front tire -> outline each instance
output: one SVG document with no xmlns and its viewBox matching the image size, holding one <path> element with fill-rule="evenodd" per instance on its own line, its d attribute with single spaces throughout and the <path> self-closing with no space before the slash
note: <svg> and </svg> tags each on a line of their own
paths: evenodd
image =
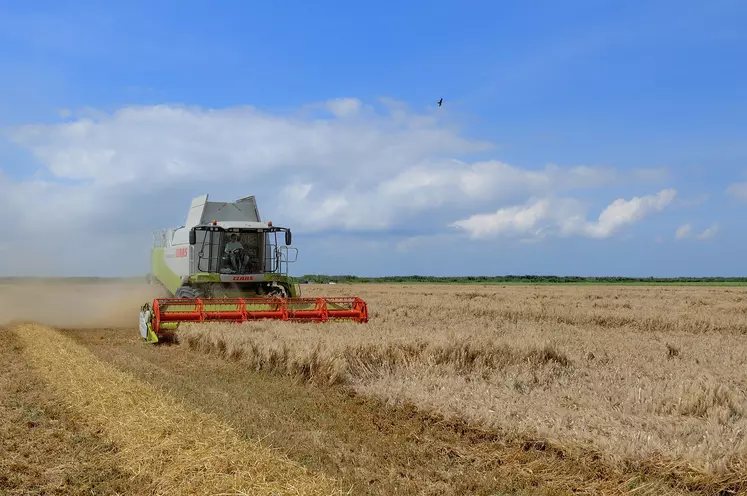
<svg viewBox="0 0 747 496">
<path fill-rule="evenodd" d="M 281 298 L 288 298 L 290 295 L 288 290 L 284 286 L 276 284 L 271 284 L 267 290 L 266 295 L 270 297 Z"/>
<path fill-rule="evenodd" d="M 182 286 L 177 289 L 175 295 L 178 298 L 196 299 L 202 297 L 202 292 L 198 288 L 187 286 Z"/>
</svg>

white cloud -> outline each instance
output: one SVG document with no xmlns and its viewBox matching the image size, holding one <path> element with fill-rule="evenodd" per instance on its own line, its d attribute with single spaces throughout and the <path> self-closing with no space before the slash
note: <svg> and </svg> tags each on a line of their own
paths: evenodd
<svg viewBox="0 0 747 496">
<path fill-rule="evenodd" d="M 665 189 L 654 195 L 633 198 L 629 200 L 617 199 L 603 210 L 596 221 L 587 221 L 584 210 L 579 202 L 566 198 L 546 198 L 534 200 L 523 206 L 516 206 L 501 208 L 492 213 L 474 215 L 468 218 L 454 222 L 450 226 L 465 230 L 473 238 L 482 238 L 520 234 L 534 237 L 547 235 L 551 233 L 561 236 L 578 235 L 598 239 L 610 237 L 626 226 L 633 224 L 654 213 L 660 212 L 671 203 L 677 193 L 675 189 Z"/>
<path fill-rule="evenodd" d="M 733 183 L 727 187 L 726 192 L 735 199 L 741 201 L 747 201 L 747 182 L 741 182 L 737 183 Z"/>
<path fill-rule="evenodd" d="M 696 238 L 702 240 L 708 239 L 714 236 L 719 232 L 720 228 L 718 224 L 714 224 L 709 227 L 697 235 Z"/>
<path fill-rule="evenodd" d="M 719 232 L 720 228 L 718 224 L 715 223 L 701 232 L 695 235 L 695 239 L 703 240 L 711 238 Z M 675 235 L 676 239 L 684 239 L 692 237 L 692 227 L 689 223 L 681 226 L 676 230 Z"/>
<path fill-rule="evenodd" d="M 665 189 L 654 195 L 635 197 L 630 200 L 618 199 L 609 205 L 600 215 L 596 223 L 585 223 L 581 230 L 590 237 L 599 238 L 606 238 L 625 226 L 639 221 L 653 213 L 660 212 L 671 203 L 677 193 L 675 189 Z"/>
<path fill-rule="evenodd" d="M 303 230 L 314 231 L 329 229 L 385 229 L 427 210 L 522 199 L 531 196 L 600 186 L 618 181 L 620 175 L 611 168 L 584 166 L 565 168 L 552 165 L 537 170 L 522 169 L 496 160 L 468 163 L 451 158 L 467 153 L 489 150 L 491 144 L 462 138 L 457 130 L 429 116 L 409 113 L 401 103 L 386 101 L 390 113 L 376 113 L 372 107 L 350 98 L 304 107 L 298 115 L 271 115 L 250 107 L 210 110 L 181 106 L 125 107 L 110 115 L 89 109 L 75 120 L 55 125 L 29 125 L 13 130 L 10 139 L 30 150 L 55 178 L 87 182 L 93 192 L 134 188 L 142 195 L 167 195 L 171 189 L 182 188 L 219 195 L 245 185 L 240 194 L 255 193 L 263 197 L 260 205 Z M 306 111 L 316 108 L 328 109 L 335 117 L 327 119 L 305 116 Z M 105 201 L 98 200 L 99 208 L 105 208 Z"/>
<path fill-rule="evenodd" d="M 691 234 L 692 228 L 690 224 L 685 224 L 681 226 L 676 230 L 675 235 L 676 239 L 683 239 L 689 237 Z"/>
<path fill-rule="evenodd" d="M 551 165 L 539 170 L 522 169 L 497 161 L 488 161 L 469 164 L 454 159 L 424 160 L 387 177 L 383 173 L 379 180 L 360 185 L 352 183 L 334 191 L 318 182 L 291 183 L 282 190 L 284 201 L 277 211 L 294 224 L 303 224 L 304 230 L 317 231 L 336 228 L 349 229 L 385 229 L 405 222 L 422 213 L 516 200 L 539 194 L 546 195 L 558 191 L 589 189 L 611 182 L 613 176 L 605 170 L 598 170 L 588 167 L 561 168 Z"/>
<path fill-rule="evenodd" d="M 485 214 L 477 214 L 465 219 L 454 222 L 452 226 L 466 230 L 474 238 L 481 238 L 505 234 L 517 234 L 537 236 L 541 234 L 543 227 L 540 222 L 550 218 L 550 200 L 542 199 L 530 203 L 524 206 L 514 206 L 499 209 L 493 213 Z"/>
<path fill-rule="evenodd" d="M 341 98 L 327 102 L 327 107 L 336 117 L 343 117 L 353 115 L 358 113 L 362 105 L 359 100 L 352 98 Z"/>
<path fill-rule="evenodd" d="M 7 138 L 31 152 L 43 169 L 39 172 L 29 171 L 31 179 L 19 182 L 0 176 L 0 222 L 15 222 L 19 228 L 6 235 L 6 243 L 15 246 L 44 232 L 46 238 L 77 240 L 47 255 L 70 267 L 135 264 L 147 259 L 151 229 L 181 224 L 192 196 L 208 192 L 214 200 L 231 200 L 251 194 L 257 195 L 263 217 L 293 228 L 298 233 L 371 230 L 385 232 L 415 230 L 414 236 L 435 233 L 454 221 L 480 211 L 498 212 L 489 220 L 493 229 L 532 237 L 543 236 L 547 219 L 557 219 L 564 235 L 606 237 L 667 204 L 666 190 L 658 197 L 616 201 L 594 222 L 586 222 L 580 203 L 569 196 L 573 193 L 650 177 L 640 171 L 624 172 L 601 166 L 523 168 L 497 160 L 466 161 L 462 158 L 471 153 L 490 151 L 492 144 L 463 137 L 458 127 L 436 115 L 413 113 L 402 103 L 383 99 L 384 111 L 350 97 L 304 106 L 295 113 L 273 114 L 249 106 L 219 109 L 165 105 L 124 107 L 110 114 L 92 109 L 67 115 L 59 124 L 29 125 L 12 129 Z M 91 247 L 101 240 L 111 243 L 113 252 L 104 254 Z M 13 265 L 7 260 L 0 263 L 0 272 Z"/>
<path fill-rule="evenodd" d="M 345 114 L 343 118 L 319 119 L 267 114 L 250 107 L 209 110 L 180 106 L 126 107 L 110 115 L 96 113 L 92 116 L 84 115 L 74 122 L 52 125 L 31 125 L 16 129 L 10 136 L 13 141 L 29 149 L 56 177 L 77 180 L 86 179 L 102 185 L 118 185 L 132 183 L 147 176 L 156 188 L 178 180 L 220 181 L 221 175 L 240 174 L 250 180 L 281 174 L 286 178 L 289 172 L 306 177 L 314 177 L 320 172 L 358 172 L 360 181 L 369 180 L 379 174 L 386 176 L 427 157 L 443 154 L 459 154 L 487 149 L 490 144 L 464 139 L 454 130 L 439 124 L 435 119 L 386 117 L 370 112 L 349 113 L 362 105 L 347 100 L 330 102 L 328 106 L 336 112 Z"/>
</svg>

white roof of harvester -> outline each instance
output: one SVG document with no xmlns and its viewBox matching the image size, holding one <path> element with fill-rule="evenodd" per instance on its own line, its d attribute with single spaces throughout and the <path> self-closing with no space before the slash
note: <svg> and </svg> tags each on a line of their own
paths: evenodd
<svg viewBox="0 0 747 496">
<path fill-rule="evenodd" d="M 230 221 L 217 221 L 216 225 L 217 225 L 225 229 L 239 228 L 248 229 L 257 229 L 273 227 L 266 223 L 262 222 L 252 222 Z M 208 222 L 207 225 L 212 225 L 212 222 Z"/>
<path fill-rule="evenodd" d="M 184 227 L 188 230 L 197 225 L 207 225 L 215 221 L 224 228 L 233 227 L 258 228 L 268 227 L 267 223 L 262 222 L 254 196 L 249 196 L 233 202 L 209 202 L 207 194 L 196 197 L 192 200 L 186 223 Z"/>
</svg>

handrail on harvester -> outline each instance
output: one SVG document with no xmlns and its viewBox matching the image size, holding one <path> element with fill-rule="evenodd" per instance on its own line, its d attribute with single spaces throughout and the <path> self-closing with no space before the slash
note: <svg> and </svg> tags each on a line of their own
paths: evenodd
<svg viewBox="0 0 747 496">
<path fill-rule="evenodd" d="M 269 319 L 287 321 L 326 322 L 330 320 L 347 320 L 363 323 L 368 322 L 367 304 L 360 297 L 315 297 L 275 298 L 244 298 L 157 298 L 153 300 L 151 309 L 152 315 L 152 331 L 158 336 L 164 331 L 170 333 L 174 329 L 173 324 L 193 322 L 197 323 L 212 322 L 227 322 L 240 323 L 249 321 Z"/>
</svg>

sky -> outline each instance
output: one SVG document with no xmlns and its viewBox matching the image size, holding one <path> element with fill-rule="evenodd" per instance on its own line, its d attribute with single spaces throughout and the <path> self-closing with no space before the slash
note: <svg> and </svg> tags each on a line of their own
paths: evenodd
<svg viewBox="0 0 747 496">
<path fill-rule="evenodd" d="M 208 193 L 212 201 L 229 201 L 255 194 L 263 218 L 292 229 L 299 254 L 291 274 L 353 274 L 361 276 L 549 274 L 591 276 L 744 276 L 747 272 L 747 20 L 747 3 L 738 1 L 533 1 L 329 2 L 157 1 L 103 2 L 60 0 L 0 1 L 0 219 L 5 227 L 0 243 L 0 275 L 135 275 L 148 273 L 152 230 L 183 225 L 192 197 Z"/>
</svg>

